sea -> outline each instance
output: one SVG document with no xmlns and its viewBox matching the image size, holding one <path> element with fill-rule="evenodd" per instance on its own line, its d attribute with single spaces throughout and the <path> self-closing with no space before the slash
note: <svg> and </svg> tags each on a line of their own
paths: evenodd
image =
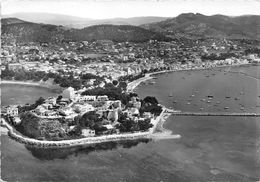
<svg viewBox="0 0 260 182">
<path fill-rule="evenodd" d="M 198 117 L 192 116 L 170 116 L 162 126 L 176 134 L 181 134 L 181 139 L 171 139 L 114 143 L 108 143 L 97 146 L 86 146 L 63 149 L 50 149 L 32 148 L 19 143 L 11 139 L 5 134 L 1 134 L 1 179 L 10 182 L 66 182 L 76 181 L 103 182 L 130 182 L 134 181 L 147 182 L 244 182 L 255 182 L 260 180 L 260 119 L 252 117 L 219 117 L 203 116 Z M 155 79 L 139 85 L 135 90 L 141 98 L 148 96 L 155 96 L 161 104 L 177 110 L 195 112 L 260 112 L 260 66 L 241 66 L 243 67 L 220 68 L 205 70 L 183 71 L 157 75 Z M 56 93 L 44 88 L 16 85 L 1 85 L 2 95 L 2 105 L 33 103 L 37 98 L 42 97 L 56 96 Z"/>
</svg>

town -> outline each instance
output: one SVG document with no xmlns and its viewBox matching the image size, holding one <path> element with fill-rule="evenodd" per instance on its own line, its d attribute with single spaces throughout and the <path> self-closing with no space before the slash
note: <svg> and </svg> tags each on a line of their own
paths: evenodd
<svg viewBox="0 0 260 182">
<path fill-rule="evenodd" d="M 58 88 L 63 93 L 56 97 L 44 98 L 40 97 L 34 104 L 28 104 L 21 106 L 4 106 L 1 113 L 9 124 L 13 126 L 21 133 L 29 137 L 41 140 L 58 140 L 75 139 L 85 137 L 92 137 L 113 134 L 143 132 L 151 130 L 157 118 L 163 110 L 156 98 L 149 96 L 141 100 L 137 94 L 132 92 L 138 84 L 148 78 L 150 74 L 168 71 L 175 71 L 199 69 L 210 69 L 215 67 L 254 64 L 260 64 L 259 49 L 255 48 L 255 41 L 231 40 L 210 38 L 193 41 L 186 39 L 178 39 L 166 42 L 154 40 L 140 43 L 128 42 L 114 42 L 110 40 L 104 40 L 73 42 L 69 41 L 56 43 L 49 42 L 35 43 L 18 43 L 12 35 L 4 34 L 2 39 L 1 70 L 2 81 L 13 82 L 19 81 L 32 83 L 36 82 L 54 88 Z"/>
</svg>

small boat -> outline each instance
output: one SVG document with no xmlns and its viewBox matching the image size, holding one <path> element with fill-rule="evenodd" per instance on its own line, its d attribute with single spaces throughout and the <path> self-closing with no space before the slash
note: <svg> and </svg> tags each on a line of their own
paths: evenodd
<svg viewBox="0 0 260 182">
<path fill-rule="evenodd" d="M 203 102 L 207 100 L 205 99 L 200 100 L 203 101 Z"/>
<path fill-rule="evenodd" d="M 208 100 L 207 103 L 210 103 L 212 101 Z"/>
<path fill-rule="evenodd" d="M 190 102 L 188 102 L 187 105 L 190 105 Z"/>
<path fill-rule="evenodd" d="M 194 97 L 196 95 L 191 95 L 191 97 Z"/>
<path fill-rule="evenodd" d="M 230 108 L 228 107 L 223 108 L 226 109 L 226 110 Z"/>
<path fill-rule="evenodd" d="M 211 95 L 206 96 L 209 98 L 213 98 L 215 96 Z"/>
<path fill-rule="evenodd" d="M 241 106 L 240 110 L 244 110 L 246 108 L 242 107 Z"/>
<path fill-rule="evenodd" d="M 174 99 L 173 103 L 177 103 L 176 99 L 175 101 Z"/>
<path fill-rule="evenodd" d="M 225 96 L 225 98 L 232 98 L 229 96 Z"/>
</svg>

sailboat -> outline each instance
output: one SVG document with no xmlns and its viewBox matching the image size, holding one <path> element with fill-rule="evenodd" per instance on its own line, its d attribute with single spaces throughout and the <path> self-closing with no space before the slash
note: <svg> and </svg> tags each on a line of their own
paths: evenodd
<svg viewBox="0 0 260 182">
<path fill-rule="evenodd" d="M 173 90 L 169 95 L 169 97 L 173 97 Z"/>
<path fill-rule="evenodd" d="M 229 90 L 227 88 L 227 93 L 225 97 L 226 98 L 231 98 L 229 94 Z"/>
</svg>

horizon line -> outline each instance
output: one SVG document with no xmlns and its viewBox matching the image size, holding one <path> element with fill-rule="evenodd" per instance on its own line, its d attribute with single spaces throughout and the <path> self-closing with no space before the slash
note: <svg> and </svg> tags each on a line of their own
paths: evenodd
<svg viewBox="0 0 260 182">
<path fill-rule="evenodd" d="M 215 14 L 207 15 L 197 12 L 187 12 L 181 13 L 175 16 L 157 16 L 153 15 L 135 16 L 123 17 L 118 16 L 107 18 L 96 18 L 84 17 L 75 15 L 59 13 L 45 12 L 44 11 L 38 12 L 34 11 L 30 11 L 24 12 L 26 11 L 21 11 L 19 12 L 7 14 L 1 14 L 2 18 L 11 18 L 11 15 L 27 13 L 30 14 L 30 13 L 35 14 L 46 14 L 55 15 L 68 16 L 78 18 L 86 19 L 97 20 L 114 19 L 120 19 L 118 18 L 125 19 L 134 18 L 149 17 L 153 17 L 170 18 L 174 18 L 179 16 L 183 14 L 200 14 L 204 16 L 213 16 L 220 15 L 229 17 L 233 17 L 250 16 L 260 16 L 260 14 L 250 14 L 232 15 L 228 15 L 219 13 Z M 4 16 L 10 16 L 8 17 L 2 17 Z M 13 17 L 16 18 L 18 17 Z"/>
</svg>

